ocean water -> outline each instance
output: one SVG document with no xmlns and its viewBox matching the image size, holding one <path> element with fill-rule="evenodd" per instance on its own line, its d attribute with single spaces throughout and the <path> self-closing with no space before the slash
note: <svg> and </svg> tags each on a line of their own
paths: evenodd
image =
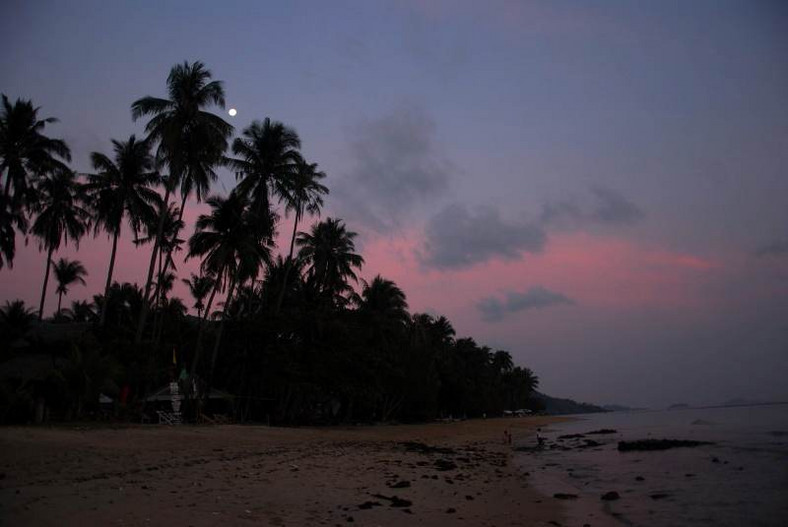
<svg viewBox="0 0 788 527">
<path fill-rule="evenodd" d="M 521 470 L 529 472 L 532 485 L 549 497 L 557 493 L 576 494 L 578 498 L 567 500 L 570 525 L 592 525 L 680 526 L 689 525 L 727 526 L 788 526 L 788 404 L 758 406 L 607 413 L 576 416 L 574 421 L 556 424 L 541 431 L 547 442 L 545 449 L 517 453 L 516 460 Z M 618 441 L 650 438 L 688 439 L 716 443 L 697 447 L 644 452 L 618 452 Z M 600 496 L 609 491 L 619 492 L 620 500 L 602 501 Z M 590 430 L 615 429 L 617 433 L 604 435 L 586 435 Z M 559 435 L 584 434 L 582 438 L 558 440 Z M 518 442 L 518 446 L 533 447 L 535 440 L 529 439 Z M 599 446 L 584 446 L 587 439 L 598 442 Z"/>
</svg>

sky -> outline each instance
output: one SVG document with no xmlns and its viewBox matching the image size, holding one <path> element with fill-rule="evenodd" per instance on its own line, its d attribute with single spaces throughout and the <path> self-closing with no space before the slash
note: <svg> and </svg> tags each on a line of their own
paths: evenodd
<svg viewBox="0 0 788 527">
<path fill-rule="evenodd" d="M 130 103 L 145 95 L 164 96 L 168 70 L 178 62 L 201 60 L 224 85 L 236 132 L 268 116 L 298 130 L 304 156 L 324 169 L 331 192 L 322 215 L 344 218 L 366 260 L 361 276 L 368 280 L 379 274 L 394 281 L 406 292 L 411 311 L 448 316 L 459 335 L 511 353 L 516 363 L 533 368 L 547 393 L 594 403 L 657 407 L 675 403 L 708 404 L 733 399 L 788 400 L 788 90 L 788 4 L 777 1 L 559 1 L 541 2 L 437 0 L 301 2 L 207 1 L 59 2 L 8 0 L 0 22 L 0 90 L 11 98 L 32 99 L 42 115 L 61 119 L 46 132 L 69 142 L 75 170 L 90 173 L 89 152 L 111 153 L 111 140 L 143 135 L 144 123 L 131 121 Z M 35 239 L 19 241 L 14 270 L 0 270 L 0 301 L 19 298 L 37 307 L 46 263 Z M 109 260 L 110 241 L 101 233 L 57 254 L 81 260 L 90 272 L 87 287 L 74 287 L 65 301 L 91 297 L 102 289 Z M 128 235 L 120 247 L 115 279 L 143 283 L 150 249 L 134 247 Z M 186 208 L 187 234 L 205 206 L 191 201 Z M 286 218 L 280 226 L 280 250 L 286 253 L 292 222 Z M 223 172 L 213 192 L 227 194 L 236 181 Z M 197 270 L 197 261 L 178 261 L 182 277 Z M 46 312 L 56 309 L 54 285 L 50 288 Z M 179 284 L 174 293 L 188 301 L 186 288 Z"/>
</svg>

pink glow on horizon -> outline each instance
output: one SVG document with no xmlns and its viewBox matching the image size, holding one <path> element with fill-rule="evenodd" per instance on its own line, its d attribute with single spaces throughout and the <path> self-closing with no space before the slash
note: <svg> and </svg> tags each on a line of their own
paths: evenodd
<svg viewBox="0 0 788 527">
<path fill-rule="evenodd" d="M 28 307 L 38 309 L 46 264 L 46 254 L 38 250 L 38 240 L 30 236 L 27 246 L 23 237 L 17 235 L 17 251 L 13 269 L 4 268 L 0 273 L 0 305 L 8 300 L 22 299 Z M 74 300 L 92 300 L 93 295 L 103 294 L 111 250 L 111 238 L 102 232 L 94 238 L 91 233 L 82 239 L 78 249 L 71 242 L 52 255 L 55 262 L 61 257 L 80 261 L 87 268 L 86 287 L 76 284 L 71 287 L 68 295 L 63 297 L 63 308 L 69 307 Z M 129 282 L 144 286 L 152 249 L 150 244 L 135 246 L 130 228 L 124 223 L 118 245 L 112 282 Z M 190 310 L 193 302 L 186 285 L 180 279 L 188 279 L 191 273 L 199 274 L 199 259 L 185 259 L 189 247 L 185 242 L 182 249 L 174 256 L 178 277 L 171 296 L 179 297 Z M 199 215 L 208 213 L 210 209 L 206 204 L 192 201 L 186 204 L 183 218 L 185 225 L 179 236 L 186 241 L 193 234 L 195 223 Z M 283 218 L 279 225 L 277 240 L 278 247 L 274 254 L 288 254 L 292 230 L 292 218 Z M 56 282 L 51 274 L 49 282 L 44 314 L 48 316 L 54 313 L 57 307 Z M 312 223 L 308 218 L 298 228 L 302 231 Z"/>
<path fill-rule="evenodd" d="M 412 311 L 436 311 L 450 317 L 479 318 L 474 306 L 481 300 L 493 296 L 501 298 L 506 292 L 524 292 L 535 286 L 541 286 L 569 297 L 580 306 L 611 309 L 650 308 L 698 308 L 711 301 L 701 291 L 707 278 L 725 270 L 720 263 L 696 256 L 619 238 L 595 236 L 583 233 L 553 234 L 545 251 L 540 254 L 526 254 L 518 260 L 493 260 L 467 269 L 453 270 L 427 269 L 418 258 L 424 239 L 419 231 L 411 230 L 402 235 L 389 237 L 360 233 L 361 251 L 366 261 L 360 277 L 370 280 L 377 274 L 394 281 L 405 291 Z M 29 247 L 20 247 L 13 271 L 4 270 L 0 275 L 1 300 L 23 298 L 29 306 L 37 307 L 46 259 L 31 239 Z M 73 300 L 89 298 L 103 291 L 111 245 L 109 239 L 103 235 L 82 240 L 79 253 L 71 246 L 54 255 L 56 259 L 62 256 L 82 261 L 89 271 L 88 287 L 74 286 L 63 304 L 67 307 Z M 120 241 L 113 281 L 144 283 L 150 256 L 150 245 L 135 248 L 125 227 L 126 236 Z M 206 204 L 188 204 L 184 216 L 186 226 L 181 237 L 190 237 L 196 217 L 208 210 Z M 280 222 L 277 253 L 287 255 L 292 229 L 292 218 Z M 197 259 L 184 261 L 186 247 L 176 258 L 179 280 L 199 271 Z M 178 280 L 173 294 L 190 306 L 192 302 L 185 285 Z M 45 313 L 52 313 L 57 303 L 51 279 Z M 308 219 L 298 227 L 306 231 L 314 220 Z M 572 305 L 550 309 L 573 309 Z"/>
</svg>

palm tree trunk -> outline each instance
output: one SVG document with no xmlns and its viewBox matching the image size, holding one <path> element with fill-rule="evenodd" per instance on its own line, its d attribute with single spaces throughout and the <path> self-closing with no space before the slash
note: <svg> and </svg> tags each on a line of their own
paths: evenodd
<svg viewBox="0 0 788 527">
<path fill-rule="evenodd" d="M 167 185 L 161 211 L 160 216 L 156 239 L 155 239 L 150 261 L 143 298 L 137 330 L 135 337 L 135 345 L 141 342 L 144 329 L 149 310 L 149 301 L 154 270 L 155 270 L 156 258 L 163 233 L 164 225 L 166 217 L 165 211 L 167 206 L 170 194 L 170 190 L 169 185 Z"/>
<path fill-rule="evenodd" d="M 169 270 L 170 262 L 172 262 L 171 254 L 174 249 L 174 246 L 168 248 L 166 256 L 164 260 L 164 268 L 162 269 L 161 259 L 163 255 L 163 251 L 159 251 L 159 270 L 158 272 L 159 278 L 156 283 L 156 287 L 154 291 L 153 298 L 157 298 L 157 303 L 160 299 L 161 277 Z M 181 206 L 177 221 L 179 224 L 182 220 L 185 203 L 187 197 L 185 194 L 182 198 Z M 156 335 L 158 320 L 159 322 L 159 316 L 154 322 L 154 335 Z M 176 231 L 173 235 L 176 239 L 180 231 Z"/>
<path fill-rule="evenodd" d="M 236 280 L 237 282 L 235 275 L 231 281 L 227 296 L 225 300 L 225 304 L 219 329 L 214 346 L 211 359 L 208 380 L 209 380 L 208 387 L 210 388 L 212 382 L 216 359 L 217 357 L 227 317 L 227 311 L 229 308 L 235 290 Z"/>
<path fill-rule="evenodd" d="M 191 376 L 194 377 L 196 373 L 197 365 L 198 365 L 202 349 L 202 345 L 205 323 L 209 315 L 211 307 L 217 291 L 220 287 L 222 270 L 217 275 L 216 282 L 209 298 L 208 304 L 206 306 L 203 315 L 200 320 L 194 358 L 192 365 Z"/>
<path fill-rule="evenodd" d="M 61 290 L 58 294 L 58 305 L 56 313 L 56 318 L 59 317 L 61 310 L 61 306 L 63 293 Z"/>
<path fill-rule="evenodd" d="M 52 252 L 53 254 L 54 247 L 50 245 L 47 255 L 47 259 L 46 272 L 42 292 L 38 317 L 39 321 L 41 321 L 43 317 L 43 313 L 48 282 L 50 271 Z"/>
<path fill-rule="evenodd" d="M 292 232 L 289 254 L 285 270 L 282 287 L 278 296 L 274 314 L 278 314 L 281 308 L 287 285 L 293 257 L 294 247 L 297 231 L 297 226 L 300 216 L 299 211 L 296 211 L 294 221 L 293 234 Z"/>
<path fill-rule="evenodd" d="M 297 233 L 297 225 L 299 221 L 301 216 L 300 211 L 297 210 L 295 215 L 294 222 L 293 232 L 291 238 L 291 242 L 289 252 L 289 259 L 292 260 L 294 249 L 294 245 Z"/>
<path fill-rule="evenodd" d="M 109 294 L 114 267 L 118 239 L 120 232 L 120 228 L 113 234 L 113 242 L 109 267 L 104 293 L 104 301 L 102 307 L 100 319 L 100 327 L 104 327 L 105 324 L 108 307 Z"/>
<path fill-rule="evenodd" d="M 163 275 L 162 264 L 163 251 L 159 251 L 158 260 L 157 282 L 153 297 L 156 310 L 154 317 L 152 335 L 153 333 L 154 347 L 158 345 L 157 337 L 162 317 L 161 309 L 162 301 L 162 287 L 161 289 Z"/>
</svg>

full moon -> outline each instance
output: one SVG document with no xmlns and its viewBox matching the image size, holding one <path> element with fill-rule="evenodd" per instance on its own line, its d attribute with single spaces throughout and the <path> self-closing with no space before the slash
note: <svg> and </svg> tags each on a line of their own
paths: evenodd
<svg viewBox="0 0 788 527">
<path fill-rule="evenodd" d="M 228 112 L 230 116 L 235 116 L 237 114 L 237 110 L 235 108 L 231 108 Z"/>
</svg>

